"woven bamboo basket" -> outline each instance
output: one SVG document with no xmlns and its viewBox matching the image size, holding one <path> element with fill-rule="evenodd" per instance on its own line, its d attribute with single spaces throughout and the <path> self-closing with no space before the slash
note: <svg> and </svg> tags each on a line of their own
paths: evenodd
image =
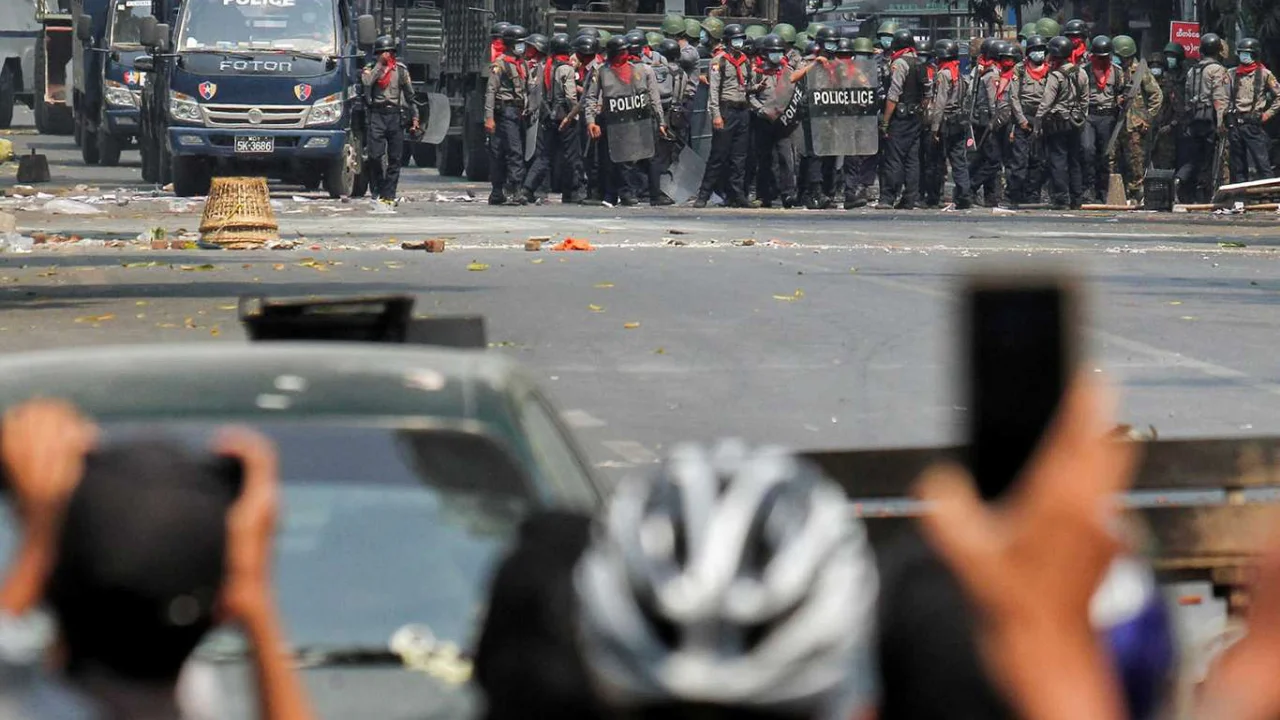
<svg viewBox="0 0 1280 720">
<path fill-rule="evenodd" d="M 279 239 L 278 228 L 271 205 L 266 179 L 262 177 L 214 177 L 205 205 L 199 229 L 202 241 L 234 249 L 254 248 Z"/>
</svg>

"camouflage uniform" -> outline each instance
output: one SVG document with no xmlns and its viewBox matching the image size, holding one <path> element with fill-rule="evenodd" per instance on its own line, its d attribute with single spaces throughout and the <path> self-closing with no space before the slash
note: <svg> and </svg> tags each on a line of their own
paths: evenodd
<svg viewBox="0 0 1280 720">
<path fill-rule="evenodd" d="M 1145 178 L 1147 151 L 1147 141 L 1154 119 L 1159 117 L 1164 100 L 1160 85 L 1144 64 L 1138 64 L 1136 70 L 1126 72 L 1125 82 L 1131 96 L 1122 111 L 1124 126 L 1121 135 L 1121 148 L 1124 156 L 1123 171 L 1128 199 L 1140 199 Z M 1128 83 L 1138 83 L 1135 91 Z"/>
</svg>

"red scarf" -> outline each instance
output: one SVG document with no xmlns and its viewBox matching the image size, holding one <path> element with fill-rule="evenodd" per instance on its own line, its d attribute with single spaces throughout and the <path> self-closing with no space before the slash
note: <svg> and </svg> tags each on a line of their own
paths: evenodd
<svg viewBox="0 0 1280 720">
<path fill-rule="evenodd" d="M 504 52 L 504 42 L 500 39 L 495 39 L 491 41 L 490 52 L 491 62 L 495 62 Z"/>
<path fill-rule="evenodd" d="M 959 60 L 953 60 L 949 61 L 944 61 L 939 64 L 939 71 L 943 73 L 949 74 L 951 82 L 954 83 L 958 80 L 960 72 L 959 71 Z"/>
<path fill-rule="evenodd" d="M 891 62 L 896 60 L 900 58 L 909 53 L 913 52 L 913 48 L 904 48 L 900 50 L 894 51 L 891 55 Z"/>
<path fill-rule="evenodd" d="M 745 79 L 743 73 L 742 66 L 747 62 L 748 58 L 745 54 L 738 55 L 736 60 L 732 54 L 727 52 L 721 48 L 717 50 L 717 56 L 726 60 L 734 66 L 739 84 L 745 84 Z"/>
<path fill-rule="evenodd" d="M 1237 66 L 1236 70 L 1237 76 L 1245 76 L 1259 69 L 1262 65 L 1256 61 L 1248 64 L 1241 64 Z"/>
<path fill-rule="evenodd" d="M 1012 61 L 1002 61 L 1000 69 L 1000 74 L 997 84 L 996 98 L 1000 102 L 1004 97 L 1012 80 L 1014 72 L 1014 65 Z"/>
<path fill-rule="evenodd" d="M 581 83 L 585 78 L 590 64 L 593 60 L 584 60 L 580 55 L 578 58 L 579 62 L 576 68 L 576 77 L 578 82 Z"/>
<path fill-rule="evenodd" d="M 926 66 L 927 79 L 931 82 L 933 82 L 935 78 L 936 74 L 936 68 L 932 65 Z"/>
<path fill-rule="evenodd" d="M 1047 75 L 1050 68 L 1048 63 L 1041 63 L 1038 67 L 1029 62 L 1024 65 L 1026 75 L 1037 81 L 1043 80 Z"/>
<path fill-rule="evenodd" d="M 1114 68 L 1109 56 L 1103 56 L 1093 58 L 1093 74 L 1099 90 L 1104 90 L 1110 82 Z M 1105 59 L 1105 71 L 1099 75 L 1099 69 Z"/>
<path fill-rule="evenodd" d="M 386 62 L 385 68 L 382 74 L 376 81 L 379 88 L 386 89 L 390 84 L 391 80 L 396 73 L 396 61 L 394 56 L 390 52 L 385 54 Z"/>
<path fill-rule="evenodd" d="M 567 63 L 571 60 L 569 55 L 554 55 L 545 63 L 544 74 L 544 83 L 547 90 L 551 89 L 554 68 L 559 64 Z"/>
<path fill-rule="evenodd" d="M 527 68 L 525 62 L 510 55 L 504 54 L 502 57 L 503 61 L 516 66 L 519 75 L 522 80 L 526 79 L 527 73 Z"/>
<path fill-rule="evenodd" d="M 623 84 L 630 85 L 632 76 L 632 66 L 629 59 L 625 56 L 619 58 L 610 62 L 609 66 L 620 80 Z"/>
<path fill-rule="evenodd" d="M 1087 53 L 1087 49 L 1083 40 L 1078 38 L 1072 38 L 1073 47 L 1070 59 L 1073 64 L 1081 64 Z"/>
</svg>

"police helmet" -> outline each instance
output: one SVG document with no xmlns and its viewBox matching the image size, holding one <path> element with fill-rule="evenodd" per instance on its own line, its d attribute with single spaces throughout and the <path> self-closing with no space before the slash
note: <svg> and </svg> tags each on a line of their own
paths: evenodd
<svg viewBox="0 0 1280 720">
<path fill-rule="evenodd" d="M 612 59 L 619 57 L 627 53 L 629 49 L 629 45 L 626 36 L 618 35 L 609 38 L 605 45 L 605 51 L 609 58 Z"/>
<path fill-rule="evenodd" d="M 724 22 L 720 18 L 712 16 L 704 19 L 700 26 L 702 30 L 705 30 L 709 37 L 716 40 L 722 39 L 726 28 Z"/>
<path fill-rule="evenodd" d="M 611 32 L 601 29 L 597 30 L 597 34 L 596 36 L 600 43 L 602 47 L 613 36 Z"/>
<path fill-rule="evenodd" d="M 665 37 L 660 33 L 651 31 L 645 34 L 646 44 L 651 48 L 656 49 L 661 44 Z"/>
<path fill-rule="evenodd" d="M 549 40 L 546 36 L 540 33 L 534 33 L 527 36 L 526 43 L 534 48 L 538 52 L 544 55 L 547 53 Z"/>
<path fill-rule="evenodd" d="M 944 38 L 935 42 L 933 52 L 936 60 L 941 61 L 947 61 L 958 60 L 960 55 L 960 45 L 953 39 Z"/>
<path fill-rule="evenodd" d="M 724 40 L 732 40 L 736 38 L 744 38 L 747 36 L 745 26 L 735 23 L 724 26 L 721 38 Z"/>
<path fill-rule="evenodd" d="M 596 36 L 588 34 L 583 34 L 575 38 L 572 43 L 572 50 L 579 55 L 590 56 L 598 55 L 601 51 L 601 45 L 599 40 Z"/>
<path fill-rule="evenodd" d="M 796 42 L 796 37 L 797 33 L 796 29 L 793 25 L 786 23 L 779 23 L 773 27 L 772 34 L 778 35 L 785 44 L 790 45 Z"/>
<path fill-rule="evenodd" d="M 1237 53 L 1246 52 L 1254 53 L 1255 57 L 1262 52 L 1262 47 L 1259 40 L 1250 37 L 1242 39 L 1237 46 Z"/>
<path fill-rule="evenodd" d="M 646 43 L 645 33 L 640 30 L 636 29 L 627 32 L 624 37 L 628 47 L 632 52 L 637 53 L 641 52 Z"/>
<path fill-rule="evenodd" d="M 1024 51 L 1021 44 L 1015 42 L 1009 43 L 1011 48 L 1010 53 L 1012 58 L 1015 63 L 1021 63 L 1024 59 Z"/>
<path fill-rule="evenodd" d="M 1178 43 L 1170 42 L 1164 48 L 1163 53 L 1167 56 L 1172 56 L 1176 58 L 1180 61 L 1185 61 L 1186 57 L 1186 50 L 1184 46 Z"/>
<path fill-rule="evenodd" d="M 787 48 L 786 42 L 779 34 L 771 33 L 761 37 L 757 43 L 757 50 L 762 53 L 779 52 L 785 52 Z"/>
<path fill-rule="evenodd" d="M 1050 39 L 1057 36 L 1061 35 L 1061 28 L 1057 22 L 1050 18 L 1043 18 L 1036 22 L 1038 34 Z"/>
<path fill-rule="evenodd" d="M 818 28 L 816 33 L 810 36 L 821 45 L 824 43 L 837 40 L 837 35 L 833 29 L 825 26 Z"/>
<path fill-rule="evenodd" d="M 1050 57 L 1061 60 L 1070 59 L 1074 47 L 1070 39 L 1063 36 L 1057 36 L 1048 41 L 1047 50 Z"/>
<path fill-rule="evenodd" d="M 897 51 L 910 48 L 914 48 L 915 44 L 914 37 L 910 29 L 900 28 L 893 35 L 891 47 L 892 51 Z"/>
<path fill-rule="evenodd" d="M 1073 38 L 1078 37 L 1083 39 L 1087 37 L 1088 27 L 1084 21 L 1079 19 L 1073 19 L 1068 21 L 1063 31 L 1063 35 L 1069 38 Z"/>
<path fill-rule="evenodd" d="M 1045 36 L 1038 34 L 1033 34 L 1027 38 L 1026 49 L 1028 53 L 1034 50 L 1047 50 L 1048 40 Z"/>
<path fill-rule="evenodd" d="M 923 57 L 925 56 L 932 57 L 932 43 L 923 39 L 918 39 L 915 43 L 915 50 L 918 55 Z"/>
<path fill-rule="evenodd" d="M 876 33 L 877 37 L 893 37 L 899 29 L 898 23 L 891 21 L 884 21 L 879 27 Z"/>
<path fill-rule="evenodd" d="M 1038 32 L 1036 23 L 1028 23 L 1020 30 L 1017 37 L 1021 40 L 1025 40 Z"/>
<path fill-rule="evenodd" d="M 657 53 L 670 62 L 675 62 L 679 60 L 681 53 L 681 49 L 677 41 L 669 38 L 661 40 L 657 48 Z"/>
<path fill-rule="evenodd" d="M 686 22 L 683 16 L 679 14 L 669 14 L 664 17 L 661 27 L 662 34 L 669 36 L 679 36 L 685 32 Z"/>
<path fill-rule="evenodd" d="M 1012 44 L 1007 41 L 998 39 L 993 42 L 990 51 L 990 58 L 996 60 L 1012 58 Z"/>
<path fill-rule="evenodd" d="M 1224 48 L 1222 39 L 1217 35 L 1213 33 L 1209 33 L 1202 36 L 1200 40 L 1200 49 L 1202 55 L 1219 56 L 1222 54 Z"/>
<path fill-rule="evenodd" d="M 809 40 L 804 44 L 802 52 L 803 56 L 816 56 L 820 50 L 820 43 L 815 40 Z"/>
<path fill-rule="evenodd" d="M 1107 56 L 1111 54 L 1113 50 L 1113 46 L 1111 38 L 1105 35 L 1099 35 L 1092 39 L 1090 46 L 1090 51 L 1093 55 L 1100 56 Z"/>
<path fill-rule="evenodd" d="M 696 19 L 685 19 L 684 24 L 684 36 L 690 41 L 696 42 L 699 39 L 702 28 L 701 24 Z"/>
<path fill-rule="evenodd" d="M 853 57 L 854 52 L 852 39 L 842 37 L 838 39 L 835 54 L 839 57 Z"/>
<path fill-rule="evenodd" d="M 570 39 L 568 35 L 564 33 L 556 33 L 551 36 L 549 43 L 549 52 L 553 55 L 567 55 L 571 53 L 572 49 Z"/>
<path fill-rule="evenodd" d="M 826 26 L 821 23 L 811 22 L 806 28 L 804 32 L 811 38 L 815 36 L 819 29 Z"/>
<path fill-rule="evenodd" d="M 376 38 L 373 49 L 375 54 L 379 54 L 385 52 L 394 52 L 396 49 L 396 43 L 392 36 L 388 35 L 381 35 Z"/>
<path fill-rule="evenodd" d="M 757 24 L 746 26 L 745 31 L 745 36 L 751 39 L 756 39 L 764 36 L 768 34 L 768 30 L 765 26 Z"/>
<path fill-rule="evenodd" d="M 984 39 L 980 45 L 980 55 L 981 57 L 989 60 L 994 58 L 994 45 L 998 39 L 989 37 Z"/>
<path fill-rule="evenodd" d="M 1127 59 L 1136 56 L 1138 50 L 1137 45 L 1133 38 L 1127 35 L 1118 35 L 1112 39 L 1113 52 L 1120 57 Z"/>
<path fill-rule="evenodd" d="M 873 55 L 875 51 L 875 45 L 871 38 L 865 37 L 861 37 L 853 39 L 853 48 L 855 55 Z"/>
<path fill-rule="evenodd" d="M 810 40 L 810 38 L 805 32 L 800 32 L 796 34 L 795 40 L 790 43 L 789 44 L 798 49 L 802 49 Z"/>
<path fill-rule="evenodd" d="M 503 37 L 503 33 L 510 25 L 510 23 L 505 21 L 500 21 L 493 24 L 490 29 L 490 35 L 491 39 L 499 39 Z"/>
<path fill-rule="evenodd" d="M 524 27 L 513 24 L 507 27 L 503 32 L 503 40 L 509 47 L 520 41 L 525 41 L 529 35 L 527 31 Z"/>
</svg>

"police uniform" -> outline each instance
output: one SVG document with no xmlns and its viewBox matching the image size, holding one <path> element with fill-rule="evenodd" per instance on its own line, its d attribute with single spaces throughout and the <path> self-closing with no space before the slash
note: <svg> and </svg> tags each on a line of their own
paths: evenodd
<svg viewBox="0 0 1280 720">
<path fill-rule="evenodd" d="M 980 78 L 983 85 L 980 96 L 988 102 L 990 107 L 987 125 L 978 141 L 978 170 L 972 177 L 973 188 L 983 190 L 987 206 L 993 207 L 1003 202 L 1003 173 L 1011 152 L 1012 141 L 1009 129 L 1013 116 L 1010 90 L 1014 77 L 1014 70 L 1003 71 L 997 66 Z"/>
<path fill-rule="evenodd" d="M 780 115 L 782 99 L 779 94 L 793 88 L 788 77 L 790 71 L 785 63 L 775 67 L 765 64 L 754 78 L 748 93 L 749 102 L 755 115 L 753 119 L 754 145 L 759 156 L 757 191 L 762 204 L 767 207 L 779 200 L 788 208 L 796 203 L 796 150 L 794 142 L 797 124 L 784 122 Z"/>
<path fill-rule="evenodd" d="M 1088 84 L 1090 80 L 1084 68 L 1067 62 L 1050 72 L 1046 84 L 1044 98 L 1037 112 L 1037 122 L 1043 130 L 1047 157 L 1051 196 L 1054 207 L 1060 209 L 1067 207 L 1078 209 L 1082 203 L 1083 183 L 1081 160 L 1081 131 L 1088 119 Z"/>
<path fill-rule="evenodd" d="M 405 131 L 402 112 L 405 107 L 409 110 L 411 120 L 417 120 L 417 106 L 411 102 L 414 92 L 408 68 L 402 63 L 396 61 L 394 78 L 386 79 L 385 74 L 390 70 L 375 63 L 368 66 L 362 71 L 362 81 L 367 109 L 367 149 L 370 160 L 370 191 L 380 199 L 395 200 L 404 151 Z"/>
<path fill-rule="evenodd" d="M 661 191 L 661 179 L 671 166 L 684 143 L 683 139 L 688 130 L 689 105 L 696 90 L 696 82 L 675 62 L 671 62 L 658 55 L 660 61 L 652 66 L 655 83 L 658 88 L 663 114 L 668 125 L 668 135 L 656 137 L 655 155 L 649 164 L 649 185 L 650 203 L 656 205 L 669 204 L 670 198 L 665 198 Z"/>
<path fill-rule="evenodd" d="M 1176 177 L 1179 187 L 1180 201 L 1190 202 L 1211 196 L 1221 178 L 1212 179 L 1202 193 L 1197 191 L 1197 186 L 1211 174 L 1219 132 L 1225 132 L 1225 118 L 1228 108 L 1231 83 L 1228 71 L 1217 58 L 1209 56 L 1203 58 L 1188 71 L 1185 85 L 1187 113 L 1184 117 L 1182 139 L 1185 144 Z"/>
<path fill-rule="evenodd" d="M 527 107 L 527 66 L 522 60 L 503 53 L 491 66 L 486 89 L 484 113 L 485 122 L 494 121 L 495 127 L 489 142 L 491 161 L 491 204 L 519 197 L 524 177 L 524 120 Z"/>
<path fill-rule="evenodd" d="M 531 84 L 538 87 L 542 101 L 535 110 L 540 116 L 539 146 L 525 180 L 526 197 L 537 189 L 544 179 L 553 178 L 552 186 L 560 189 L 563 203 L 577 203 L 584 199 L 582 188 L 582 144 L 577 125 L 572 121 L 560 127 L 572 111 L 578 99 L 575 64 L 569 54 L 547 57 Z"/>
<path fill-rule="evenodd" d="M 1263 127 L 1280 108 L 1280 84 L 1273 73 L 1263 65 L 1256 62 L 1239 66 L 1235 69 L 1230 97 L 1228 114 L 1230 153 L 1230 174 L 1232 183 L 1272 177 L 1272 166 L 1270 160 L 1270 138 Z M 1253 173 L 1248 172 L 1252 165 Z"/>
<path fill-rule="evenodd" d="M 995 110 L 992 91 L 994 77 L 998 76 L 998 69 L 993 65 L 976 65 L 970 73 L 969 82 L 969 91 L 972 96 L 970 117 L 974 143 L 973 152 L 969 164 L 969 174 L 975 194 L 983 189 L 980 179 L 994 184 L 994 174 L 984 177 L 987 173 L 988 155 L 983 152 L 989 138 L 991 125 Z"/>
<path fill-rule="evenodd" d="M 940 205 L 946 174 L 946 157 L 934 129 L 931 119 L 932 109 L 922 124 L 920 151 L 921 181 L 921 193 L 925 207 L 935 208 Z M 933 63 L 928 63 L 927 69 L 930 88 L 929 106 L 931 109 L 937 98 L 937 66 Z"/>
<path fill-rule="evenodd" d="M 1107 194 L 1112 158 L 1107 155 L 1107 146 L 1119 116 L 1121 100 L 1126 89 L 1123 71 L 1108 59 L 1107 68 L 1100 74 L 1096 68 L 1090 65 L 1086 71 L 1089 79 L 1089 108 L 1088 123 L 1083 133 L 1082 148 L 1082 169 L 1086 190 L 1092 188 L 1094 196 L 1099 199 L 1105 198 Z"/>
<path fill-rule="evenodd" d="M 1039 202 L 1044 180 L 1044 156 L 1041 139 L 1037 137 L 1031 126 L 1042 102 L 1049 73 L 1049 67 L 1047 62 L 1036 65 L 1027 60 L 1017 68 L 1009 93 L 1013 117 L 1012 140 L 1008 162 L 1007 190 L 1010 202 L 1028 204 Z"/>
<path fill-rule="evenodd" d="M 1132 72 L 1125 68 L 1127 94 L 1132 100 L 1126 101 L 1122 110 L 1123 129 L 1121 137 L 1123 141 L 1119 148 L 1124 158 L 1123 171 L 1128 199 L 1141 202 L 1146 171 L 1150 132 L 1154 119 L 1159 116 L 1164 100 L 1158 82 L 1142 63 Z"/>
<path fill-rule="evenodd" d="M 585 91 L 602 63 L 597 55 L 585 60 L 582 55 L 576 55 L 575 75 L 577 98 L 573 113 L 575 118 L 573 127 L 578 134 L 579 142 L 582 149 L 582 186 L 590 201 L 598 201 L 603 199 L 605 189 L 599 173 L 597 143 L 589 137 L 586 123 L 583 118 Z"/>
<path fill-rule="evenodd" d="M 711 61 L 708 79 L 709 87 L 707 111 L 711 121 L 723 120 L 723 129 L 713 131 L 712 144 L 703 179 L 697 198 L 698 202 L 704 204 L 715 190 L 723 185 L 727 205 L 743 207 L 747 206 L 746 187 L 746 161 L 748 152 L 751 114 L 747 94 L 752 71 L 749 57 L 745 54 L 719 49 Z"/>
<path fill-rule="evenodd" d="M 893 114 L 882 121 L 882 128 L 886 130 L 886 141 L 882 154 L 883 183 L 881 205 L 888 205 L 900 198 L 900 206 L 904 209 L 913 209 L 918 199 L 920 183 L 919 148 L 922 123 L 921 116 L 927 90 L 925 81 L 919 69 L 920 62 L 913 49 L 906 49 L 903 54 L 895 58 L 890 65 L 890 84 L 885 101 L 898 104 Z"/>
<path fill-rule="evenodd" d="M 636 197 L 647 186 L 647 178 L 636 162 L 615 162 L 610 158 L 608 136 L 610 131 L 605 102 L 608 98 L 629 97 L 642 93 L 647 94 L 649 105 L 659 127 L 665 125 L 659 89 L 651 68 L 642 62 L 629 60 L 620 64 L 608 63 L 599 67 L 592 75 L 584 96 L 584 114 L 587 125 L 600 124 L 603 133 L 597 145 L 600 177 L 609 179 L 609 185 L 619 201 L 627 205 L 636 205 Z"/>
<path fill-rule="evenodd" d="M 930 130 L 937 139 L 940 155 L 951 168 L 954 189 L 953 200 L 960 210 L 971 206 L 972 200 L 967 147 L 971 132 L 965 113 L 967 86 L 956 62 L 943 62 L 935 75 L 933 100 L 930 105 L 928 116 Z M 941 174 L 945 180 L 945 164 Z"/>
</svg>

